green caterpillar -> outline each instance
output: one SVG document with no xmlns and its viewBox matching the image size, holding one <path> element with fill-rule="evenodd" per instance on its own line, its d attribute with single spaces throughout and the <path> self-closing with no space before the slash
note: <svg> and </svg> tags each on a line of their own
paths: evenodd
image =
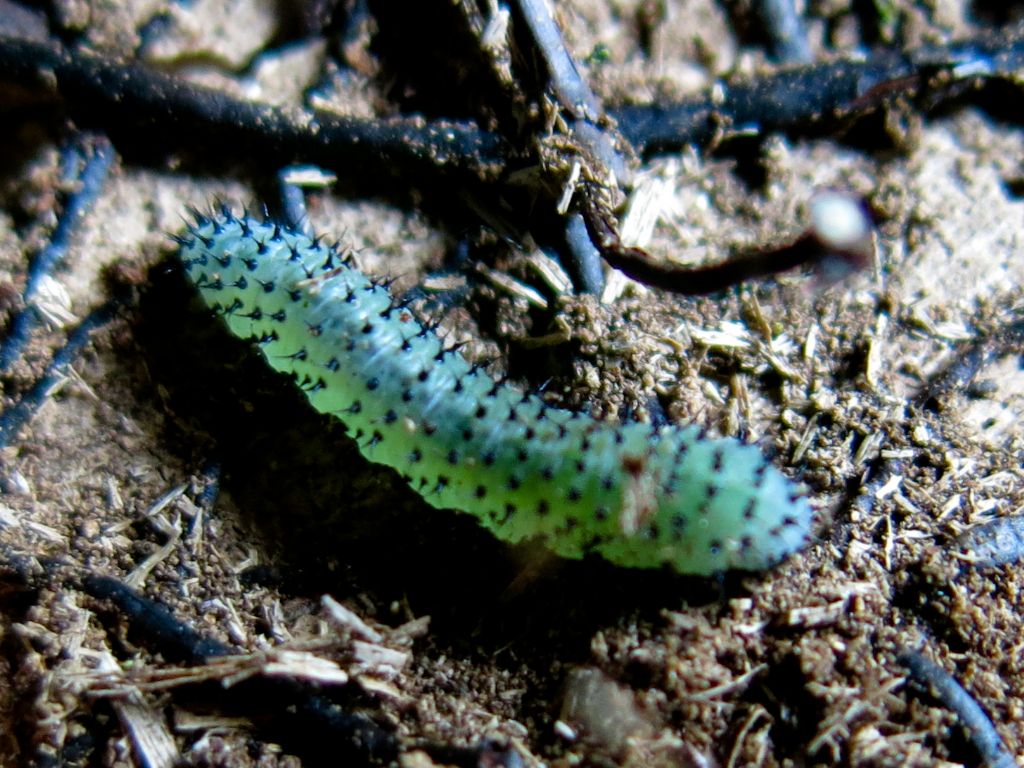
<svg viewBox="0 0 1024 768">
<path fill-rule="evenodd" d="M 449 348 L 381 284 L 357 271 L 338 249 L 282 226 L 224 212 L 211 217 L 199 215 L 179 241 L 182 264 L 207 304 L 225 319 L 232 334 L 256 341 L 271 367 L 293 375 L 315 409 L 341 419 L 367 459 L 394 467 L 431 506 L 467 512 L 504 541 L 539 540 L 560 556 L 577 559 L 593 552 L 623 567 L 670 567 L 683 574 L 710 575 L 730 569 L 761 570 L 776 563 L 805 544 L 813 520 L 810 506 L 794 485 L 753 447 L 732 439 L 707 439 L 699 428 L 597 421 L 587 415 L 550 407 L 536 396 L 499 382 Z"/>
</svg>

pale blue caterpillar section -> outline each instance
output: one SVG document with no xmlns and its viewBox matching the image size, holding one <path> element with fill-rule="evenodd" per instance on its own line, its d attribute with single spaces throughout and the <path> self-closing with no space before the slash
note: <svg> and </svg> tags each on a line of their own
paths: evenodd
<svg viewBox="0 0 1024 768">
<path fill-rule="evenodd" d="M 709 575 L 731 569 L 759 570 L 773 565 L 806 543 L 812 520 L 811 506 L 792 483 L 753 447 L 732 439 L 708 439 L 694 426 L 656 428 L 642 423 L 616 424 L 548 406 L 534 395 L 498 382 L 448 348 L 381 284 L 357 271 L 339 250 L 278 225 L 224 212 L 212 218 L 201 215 L 180 240 L 183 266 L 208 305 L 224 317 L 234 335 L 255 341 L 271 367 L 293 375 L 315 409 L 339 417 L 368 459 L 394 467 L 432 506 L 468 512 L 506 542 L 537 539 L 562 557 L 577 558 L 594 553 L 625 567 L 647 568 L 668 566 L 683 574 Z"/>
</svg>

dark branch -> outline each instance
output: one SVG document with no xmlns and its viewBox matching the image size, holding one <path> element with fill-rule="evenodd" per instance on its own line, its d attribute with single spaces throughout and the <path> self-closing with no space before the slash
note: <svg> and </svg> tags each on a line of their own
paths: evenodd
<svg viewBox="0 0 1024 768">
<path fill-rule="evenodd" d="M 115 298 L 108 301 L 90 313 L 71 331 L 65 344 L 55 355 L 43 374 L 24 396 L 0 414 L 0 446 L 7 446 L 50 395 L 55 384 L 61 376 L 65 375 L 65 370 L 83 350 L 88 343 L 91 333 L 111 320 L 121 303 L 121 299 Z"/>
<path fill-rule="evenodd" d="M 299 682 L 286 679 L 254 678 L 220 693 L 230 706 L 250 712 L 261 709 L 273 711 L 279 720 L 270 726 L 278 739 L 289 748 L 310 756 L 325 754 L 327 749 L 342 763 L 346 757 L 364 764 L 368 760 L 382 764 L 392 761 L 398 755 L 398 742 L 394 735 L 362 714 L 346 712 L 327 698 Z M 176 617 L 163 605 L 143 596 L 117 580 L 103 576 L 90 575 L 81 580 L 81 589 L 93 597 L 110 602 L 128 623 L 131 630 L 145 638 L 151 650 L 171 659 L 180 659 L 192 664 L 201 664 L 211 658 L 232 653 L 233 648 L 203 635 Z"/>
<path fill-rule="evenodd" d="M 97 599 L 108 601 L 117 606 L 119 613 L 129 620 L 133 630 L 144 636 L 164 658 L 170 661 L 180 661 L 190 664 L 199 664 L 213 657 L 231 654 L 232 650 L 229 646 L 199 633 L 188 624 L 178 620 L 166 607 L 143 596 L 121 582 L 106 576 L 88 575 L 81 582 L 81 590 Z"/>
<path fill-rule="evenodd" d="M 744 82 L 723 85 L 718 93 L 673 105 L 624 106 L 608 110 L 618 121 L 619 129 L 638 151 L 649 153 L 674 149 L 690 144 L 702 147 L 735 133 L 767 133 L 773 131 L 806 131 L 816 124 L 859 115 L 876 109 L 894 97 L 924 90 L 939 91 L 954 83 L 987 78 L 1014 78 L 1024 67 L 1024 27 L 1019 26 L 1011 30 L 942 46 L 931 46 L 905 52 L 880 51 L 861 62 L 841 61 L 796 68 Z"/>
<path fill-rule="evenodd" d="M 231 138 L 234 146 L 257 147 L 274 153 L 283 163 L 298 158 L 344 172 L 348 163 L 373 161 L 386 167 L 409 165 L 457 168 L 492 175 L 507 164 L 511 148 L 498 136 L 465 122 L 428 121 L 413 118 L 383 121 L 316 115 L 291 114 L 269 106 L 241 101 L 216 91 L 189 84 L 136 63 L 118 61 L 85 51 L 70 51 L 55 42 L 36 42 L 0 35 L 0 76 L 5 80 L 49 89 L 102 124 L 117 125 L 126 119 L 156 121 L 166 127 L 194 128 Z M 976 79 L 1013 77 L 1024 68 L 1024 28 L 959 42 L 902 52 L 880 51 L 861 62 L 841 61 L 796 68 L 741 83 L 723 86 L 720 92 L 674 105 L 621 106 L 607 110 L 619 122 L 619 129 L 638 151 L 653 152 L 689 145 L 706 146 L 733 132 L 803 130 L 822 121 L 864 113 L 877 108 L 894 95 Z M 190 133 L 177 132 L 179 139 L 186 142 Z"/>
<path fill-rule="evenodd" d="M 750 280 L 766 277 L 803 266 L 813 266 L 823 282 L 832 282 L 869 264 L 874 252 L 870 224 L 858 202 L 845 195 L 826 193 L 811 201 L 812 225 L 803 236 L 781 247 L 755 251 L 710 266 L 691 268 L 655 259 L 641 249 L 624 246 L 620 240 L 615 221 L 600 195 L 591 187 L 584 190 L 581 207 L 591 238 L 609 264 L 633 279 L 664 290 L 684 295 L 703 295 L 720 291 Z"/>
<path fill-rule="evenodd" d="M 25 288 L 22 299 L 23 307 L 11 320 L 0 341 L 0 372 L 6 372 L 20 356 L 27 341 L 38 311 L 34 303 L 40 284 L 64 259 L 74 232 L 100 193 L 114 155 L 113 149 L 105 137 L 96 138 L 80 137 L 64 150 L 63 163 L 76 166 L 84 160 L 84 165 L 74 181 L 78 187 L 67 196 L 63 210 L 48 244 L 31 259 L 28 266 Z"/>
<path fill-rule="evenodd" d="M 283 165 L 296 157 L 348 174 L 353 163 L 389 174 L 397 170 L 448 169 L 488 176 L 502 167 L 510 151 L 498 135 L 481 131 L 474 124 L 416 119 L 370 120 L 290 112 L 266 105 L 238 100 L 217 91 L 191 84 L 133 62 L 123 62 L 81 50 L 72 51 L 55 42 L 43 43 L 0 36 L 0 72 L 4 79 L 32 87 L 52 90 L 72 107 L 77 117 L 109 127 L 144 121 L 185 141 L 193 130 L 206 141 L 216 137 L 235 148 L 268 153 Z"/>
<path fill-rule="evenodd" d="M 564 42 L 547 0 L 515 0 L 521 17 L 528 28 L 534 44 L 544 61 L 548 71 L 550 85 L 562 106 L 578 119 L 596 120 L 603 112 L 601 103 L 579 73 L 577 66 Z"/>
<path fill-rule="evenodd" d="M 960 684 L 956 679 L 942 668 L 916 651 L 909 651 L 900 656 L 899 662 L 909 670 L 911 678 L 928 689 L 937 701 L 954 713 L 962 726 L 966 729 L 970 743 L 974 747 L 986 768 L 1016 768 L 1016 761 L 1006 748 L 988 715 L 981 706 Z"/>
<path fill-rule="evenodd" d="M 233 99 L 225 94 L 188 84 L 135 63 L 123 63 L 82 51 L 72 52 L 53 42 L 41 43 L 0 36 L 0 71 L 8 80 L 51 88 L 70 103 L 75 112 L 106 126 L 130 121 L 156 123 L 177 142 L 190 135 L 221 138 L 230 152 L 245 146 L 285 163 L 300 159 L 338 171 L 344 178 L 351 178 L 355 167 L 384 175 L 402 174 L 405 181 L 418 173 L 434 179 L 444 171 L 459 172 L 465 189 L 480 189 L 478 181 L 501 182 L 504 173 L 528 159 L 497 135 L 467 123 L 410 119 L 378 121 L 311 115 Z M 807 130 L 813 125 L 875 110 L 897 95 L 948 92 L 950 86 L 990 77 L 1011 77 L 1024 68 L 1024 31 L 1023 27 L 973 40 L 903 52 L 881 52 L 862 62 L 837 62 L 798 68 L 748 82 L 722 87 L 720 93 L 676 106 L 624 107 L 612 111 L 624 136 L 642 150 L 653 151 L 687 144 L 708 145 L 733 133 L 761 133 L 774 130 Z M 755 253 L 714 267 L 684 271 L 651 259 L 640 250 L 622 248 L 609 205 L 596 212 L 581 206 L 592 241 L 611 264 L 641 281 L 683 294 L 707 293 L 805 264 L 821 264 L 830 257 L 811 243 L 797 243 L 780 251 Z M 575 271 L 592 273 L 585 250 L 570 249 L 581 260 Z M 601 140 L 592 147 L 605 164 L 614 163 L 614 151 L 604 160 Z M 579 133 L 599 129 L 587 120 L 578 120 Z M 486 218 L 484 195 L 475 201 Z"/>
</svg>

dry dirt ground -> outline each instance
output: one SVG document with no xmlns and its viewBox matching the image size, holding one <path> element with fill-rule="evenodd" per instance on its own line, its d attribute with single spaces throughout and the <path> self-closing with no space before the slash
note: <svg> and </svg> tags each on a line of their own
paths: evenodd
<svg viewBox="0 0 1024 768">
<path fill-rule="evenodd" d="M 289 674 L 335 680 L 346 704 L 399 731 L 405 765 L 430 765 L 418 741 L 470 745 L 488 737 L 513 746 L 526 765 L 949 765 L 977 761 L 950 713 L 907 679 L 898 654 L 916 649 L 952 673 L 987 711 L 1011 753 L 1024 757 L 1024 584 L 1017 568 L 973 569 L 955 545 L 960 532 L 1024 507 L 1024 380 L 1018 354 L 996 355 L 972 386 L 917 406 L 918 394 L 975 340 L 1022 318 L 1024 130 L 999 110 L 1010 89 L 922 116 L 908 110 L 889 119 L 888 142 L 770 137 L 757 158 L 680 152 L 644 162 L 637 185 L 653 194 L 656 223 L 644 237 L 652 253 L 691 263 L 799 233 L 811 188 L 836 186 L 863 195 L 878 219 L 875 267 L 823 291 L 798 274 L 692 301 L 627 283 L 608 301 L 561 296 L 547 313 L 483 279 L 456 274 L 447 282 L 471 288 L 448 300 L 436 292 L 418 305 L 478 356 L 565 406 L 621 418 L 668 417 L 755 440 L 815 499 L 816 536 L 809 548 L 767 573 L 709 581 L 552 560 L 534 549 L 505 547 L 456 514 L 429 510 L 388 473 L 363 463 L 352 445 L 199 312 L 165 264 L 186 207 L 219 198 L 241 206 L 265 198 L 272 169 L 259 163 L 213 171 L 188 162 L 120 159 L 58 274 L 50 302 L 62 308 L 4 383 L 7 405 L 38 375 L 70 326 L 107 295 L 110 267 L 139 284 L 137 302 L 99 332 L 34 419 L 3 451 L 0 539 L 7 552 L 61 557 L 74 568 L 121 578 L 203 632 L 247 654 L 220 677 L 286 663 Z M 125 630 L 116 610 L 65 585 L 24 591 L 11 584 L 1 598 L 0 757 L 5 762 L 131 765 L 138 759 L 128 732 L 139 727 L 195 765 L 298 765 L 297 749 L 255 713 L 162 684 L 182 671 Z M 206 0 L 184 5 L 67 0 L 59 10 L 104 50 L 134 51 L 138 27 L 159 12 L 169 15 L 146 53 L 192 77 L 278 104 L 293 102 L 322 65 L 323 47 L 305 44 L 249 67 L 276 29 L 277 3 Z M 673 1 L 646 54 L 638 43 L 636 0 L 563 0 L 556 4 L 568 39 L 603 98 L 641 102 L 697 91 L 724 73 L 761 69 L 765 56 L 735 36 L 727 9 L 708 0 Z M 367 272 L 398 276 L 397 291 L 414 286 L 441 266 L 458 236 L 409 207 L 327 193 L 310 198 L 314 226 L 351 244 Z M 44 241 L 53 222 L 58 156 L 47 124 L 27 119 L 1 126 L 7 147 L 0 180 L 0 279 L 20 291 L 28 255 Z M 973 33 L 982 8 L 952 0 L 888 3 L 895 39 L 911 45 Z M 813 2 L 811 30 L 818 55 L 833 55 L 861 42 L 846 3 Z M 380 110 L 383 84 L 358 74 L 339 83 L 336 103 L 363 115 Z M 221 464 L 221 491 L 212 507 L 202 500 L 202 473 L 212 460 Z M 496 265 L 524 283 L 538 279 L 515 253 L 503 252 Z"/>
</svg>

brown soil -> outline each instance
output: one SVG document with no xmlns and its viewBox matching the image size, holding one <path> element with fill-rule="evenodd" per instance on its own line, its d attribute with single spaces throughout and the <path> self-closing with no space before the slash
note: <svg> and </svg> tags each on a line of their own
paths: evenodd
<svg viewBox="0 0 1024 768">
<path fill-rule="evenodd" d="M 388 473 L 365 464 L 324 418 L 188 308 L 188 293 L 161 269 L 186 207 L 221 199 L 243 205 L 269 193 L 252 180 L 272 167 L 206 171 L 195 163 L 119 162 L 56 280 L 68 296 L 52 300 L 80 318 L 107 295 L 110 272 L 138 283 L 139 302 L 102 330 L 22 434 L 3 451 L 0 541 L 6 553 L 61 557 L 68 567 L 123 579 L 194 627 L 253 656 L 238 668 L 257 669 L 281 646 L 309 653 L 289 674 L 322 675 L 312 656 L 348 673 L 351 706 L 399 730 L 405 766 L 431 765 L 413 746 L 424 739 L 466 746 L 492 736 L 513 745 L 529 765 L 940 765 L 974 761 L 950 713 L 907 682 L 898 654 L 916 648 L 951 671 L 988 712 L 1011 753 L 1024 756 L 1024 654 L 1019 632 L 1024 586 L 1015 567 L 981 571 L 962 566 L 954 538 L 974 525 L 1024 509 L 1024 378 L 1017 355 L 1003 355 L 981 371 L 980 385 L 915 407 L 916 396 L 973 342 L 1020 318 L 1024 277 L 1024 136 L 1019 125 L 998 122 L 982 96 L 930 116 L 894 111 L 886 147 L 853 140 L 770 138 L 761 153 L 763 183 L 750 184 L 750 160 L 685 152 L 648 161 L 640 170 L 641 185 L 661 184 L 650 252 L 682 261 L 714 260 L 739 247 L 782 241 L 800 232 L 812 188 L 838 187 L 862 194 L 879 219 L 875 268 L 822 291 L 798 274 L 695 301 L 629 284 L 610 302 L 564 296 L 547 316 L 501 288 L 476 286 L 464 301 L 423 303 L 475 357 L 499 356 L 498 366 L 566 406 L 627 419 L 666 415 L 758 441 L 786 471 L 809 486 L 818 512 L 817 538 L 810 547 L 769 573 L 710 582 L 619 570 L 598 562 L 556 562 L 532 549 L 503 547 L 456 514 L 430 511 Z M 129 634 L 109 607 L 66 585 L 34 590 L 6 589 L 0 604 L 4 675 L 0 695 L 0 762 L 17 763 L 48 752 L 71 764 L 134 765 L 130 729 L 153 728 L 191 765 L 298 765 L 259 718 L 220 710 L 154 685 L 172 665 Z M 735 36 L 727 13 L 709 0 L 674 2 L 647 55 L 639 48 L 635 0 L 574 0 L 557 3 L 568 40 L 608 102 L 642 101 L 696 91 L 726 72 L 762 69 L 764 57 Z M 166 8 L 159 0 L 118 4 L 69 0 L 60 5 L 98 47 L 132 51 L 139 24 L 165 9 L 173 20 L 150 59 L 176 62 L 186 75 L 243 93 L 237 70 L 272 37 L 277 4 L 223 0 Z M 400 291 L 439 267 L 453 239 L 416 208 L 321 193 L 310 201 L 315 228 L 348 241 L 368 273 L 397 275 Z M 0 179 L 0 284 L 22 289 L 26 259 L 51 226 L 59 158 L 41 121 L 3 127 L 10 151 Z M 324 55 L 311 43 L 257 66 L 243 91 L 279 103 L 294 102 Z M 976 32 L 965 2 L 892 2 L 908 45 Z M 820 56 L 860 42 L 845 3 L 816 3 L 812 31 Z M 6 383 L 7 404 L 34 380 L 64 337 L 56 327 L 40 332 Z M 378 112 L 386 99 L 370 72 L 338 86 L 335 101 L 353 114 Z M 199 503 L 200 471 L 214 458 L 223 466 L 222 492 L 211 510 Z M 537 281 L 521 256 L 503 252 L 500 264 L 519 281 Z M 329 593 L 367 624 L 331 617 L 320 601 Z"/>
</svg>

